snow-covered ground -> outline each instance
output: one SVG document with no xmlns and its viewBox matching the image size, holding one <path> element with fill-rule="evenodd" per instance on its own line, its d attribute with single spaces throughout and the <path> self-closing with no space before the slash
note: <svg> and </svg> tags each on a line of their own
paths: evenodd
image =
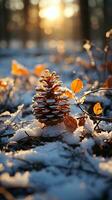
<svg viewBox="0 0 112 200">
<path fill-rule="evenodd" d="M 13 199 L 22 200 L 105 200 L 112 200 L 112 128 L 112 122 L 102 121 L 98 125 L 100 132 L 96 128 L 96 123 L 91 120 L 89 116 L 86 116 L 85 122 L 83 126 L 79 126 L 72 132 L 67 128 L 63 122 L 53 126 L 46 127 L 35 119 L 32 113 L 31 105 L 32 97 L 35 92 L 34 88 L 24 92 L 16 91 L 16 97 L 10 101 L 15 108 L 14 110 L 10 108 L 9 111 L 5 111 L 0 114 L 0 145 L 1 149 L 0 154 L 0 198 L 3 199 L 8 197 L 6 195 L 8 191 L 12 196 L 9 200 Z M 86 91 L 89 86 L 87 85 L 88 79 L 95 84 L 94 80 L 97 79 L 98 74 L 94 71 L 86 71 L 81 67 L 75 65 L 75 54 L 72 55 L 72 58 L 69 57 L 69 64 L 67 60 L 62 61 L 60 57 L 55 58 L 55 62 L 52 63 L 53 55 L 33 56 L 26 56 L 26 51 L 23 56 L 18 55 L 0 58 L 0 77 L 9 76 L 10 72 L 12 59 L 17 59 L 17 61 L 25 65 L 28 69 L 32 70 L 36 64 L 45 64 L 51 70 L 57 71 L 65 85 L 70 88 L 71 81 L 77 77 L 82 79 L 84 83 L 84 88 L 82 93 Z M 109 109 L 108 114 L 112 113 L 112 99 L 104 93 L 97 93 L 90 95 L 87 99 L 88 103 L 100 102 Z M 71 104 L 74 104 L 74 100 L 70 100 L 71 106 L 71 113 L 74 118 L 81 113 L 80 108 Z M 77 119 L 77 125 L 79 122 L 77 117 Z"/>
</svg>

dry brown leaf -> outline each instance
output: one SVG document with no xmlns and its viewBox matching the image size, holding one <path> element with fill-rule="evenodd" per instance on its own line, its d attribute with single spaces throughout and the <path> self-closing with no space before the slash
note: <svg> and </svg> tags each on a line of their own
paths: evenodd
<svg viewBox="0 0 112 200">
<path fill-rule="evenodd" d="M 84 126 L 86 119 L 85 121 L 85 117 L 81 117 L 79 120 L 78 125 L 80 126 Z"/>
<path fill-rule="evenodd" d="M 77 120 L 71 116 L 67 115 L 64 117 L 64 123 L 68 131 L 73 132 L 77 129 Z"/>
<path fill-rule="evenodd" d="M 109 73 L 112 73 L 112 62 L 110 61 L 107 62 L 101 65 L 101 69 L 104 70 L 108 70 Z"/>
<path fill-rule="evenodd" d="M 103 87 L 110 89 L 108 88 L 112 88 L 112 75 L 108 77 L 103 86 L 105 86 Z"/>
</svg>

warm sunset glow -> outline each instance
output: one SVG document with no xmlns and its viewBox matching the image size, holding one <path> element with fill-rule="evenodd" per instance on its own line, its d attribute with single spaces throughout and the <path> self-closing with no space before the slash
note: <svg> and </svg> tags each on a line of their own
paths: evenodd
<svg viewBox="0 0 112 200">
<path fill-rule="evenodd" d="M 44 9 L 40 12 L 40 16 L 47 19 L 48 20 L 53 21 L 59 18 L 60 16 L 60 10 L 58 6 L 52 6 L 48 7 Z"/>
</svg>

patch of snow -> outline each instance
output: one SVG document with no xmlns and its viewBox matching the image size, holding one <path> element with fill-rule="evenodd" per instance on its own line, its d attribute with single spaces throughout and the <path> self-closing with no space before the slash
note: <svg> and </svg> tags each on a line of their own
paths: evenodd
<svg viewBox="0 0 112 200">
<path fill-rule="evenodd" d="M 44 127 L 42 131 L 42 137 L 56 137 L 63 134 L 65 131 L 65 127 L 64 123 L 59 123 L 59 124 L 51 126 Z"/>
<path fill-rule="evenodd" d="M 28 128 L 22 128 L 18 130 L 17 130 L 13 137 L 11 137 L 10 141 L 18 141 L 25 138 L 30 137 L 36 137 L 40 136 L 42 132 L 40 128 L 33 128 L 32 130 Z"/>
<path fill-rule="evenodd" d="M 81 143 L 82 144 L 80 144 L 83 149 L 86 150 L 90 150 L 90 152 L 93 146 L 94 146 L 95 142 L 93 139 L 94 138 L 84 138 Z"/>
<path fill-rule="evenodd" d="M 12 122 L 16 122 L 16 123 L 21 120 L 19 119 L 22 117 L 22 113 L 24 105 L 23 103 L 22 105 L 18 106 L 18 110 L 14 113 L 12 113 L 10 119 L 6 120 L 5 123 L 7 125 L 11 124 Z"/>
<path fill-rule="evenodd" d="M 112 159 L 110 159 L 110 160 L 102 162 L 99 163 L 99 167 L 102 172 L 106 174 L 111 174 L 112 176 Z"/>
<path fill-rule="evenodd" d="M 22 128 L 18 130 L 17 130 L 14 135 L 14 136 L 10 138 L 10 141 L 18 141 L 22 139 L 27 138 L 27 137 L 32 135 L 33 133 L 34 132 L 30 129 L 26 128 Z"/>
<path fill-rule="evenodd" d="M 87 132 L 90 133 L 94 132 L 94 125 L 93 121 L 88 117 L 90 116 L 88 116 L 85 122 L 85 123 L 84 127 Z"/>
<path fill-rule="evenodd" d="M 79 176 L 74 176 L 70 178 L 69 177 L 69 182 L 66 182 L 62 185 L 58 185 L 56 188 L 55 186 L 49 189 L 48 193 L 47 194 L 51 197 L 48 199 L 55 199 L 55 198 L 59 200 L 75 200 L 73 199 L 80 200 L 84 200 L 95 199 L 101 197 L 101 193 L 103 190 L 105 186 L 105 183 L 101 180 L 103 179 L 98 179 L 91 177 L 91 178 L 88 176 L 77 177 Z"/>
<path fill-rule="evenodd" d="M 22 174 L 18 172 L 14 175 L 16 176 L 11 176 L 7 173 L 3 173 L 1 176 L 1 183 L 2 185 L 10 188 L 11 187 L 28 187 L 29 183 L 28 182 L 29 172 L 24 172 L 26 173 Z"/>
<path fill-rule="evenodd" d="M 72 145 L 75 144 L 79 144 L 80 142 L 80 137 L 82 133 L 83 129 L 83 127 L 78 127 L 73 133 L 69 132 L 67 133 L 66 131 L 63 135 L 63 136 L 62 140 L 68 144 Z"/>
<path fill-rule="evenodd" d="M 63 173 L 59 172 L 59 171 L 53 174 L 52 171 L 49 170 L 49 168 L 42 170 L 38 172 L 36 171 L 32 171 L 30 174 L 29 178 L 29 182 L 32 186 L 33 187 L 35 188 L 40 187 L 45 189 L 51 187 L 52 185 L 56 185 L 61 183 L 65 181 L 65 175 Z"/>
<path fill-rule="evenodd" d="M 100 128 L 105 131 L 111 131 L 112 129 L 112 123 L 111 122 L 109 123 L 110 122 L 101 121 L 99 125 L 99 129 Z"/>
<path fill-rule="evenodd" d="M 39 146 L 35 148 L 29 150 L 23 151 L 25 150 L 22 150 L 14 154 L 13 158 L 17 159 L 24 160 L 27 162 L 34 163 L 42 163 L 44 165 L 60 166 L 64 166 L 68 164 L 68 157 L 72 154 L 68 151 L 64 149 L 66 148 L 67 150 L 67 145 L 60 142 L 51 142 L 53 143 L 48 143 L 42 146 Z M 25 162 L 20 163 L 16 162 L 15 161 L 15 166 L 19 167 L 19 165 L 26 164 Z M 9 153 L 8 152 L 9 157 L 11 157 L 13 156 Z"/>
<path fill-rule="evenodd" d="M 24 128 L 22 128 L 16 131 L 13 137 L 11 137 L 9 141 L 18 141 L 25 138 L 32 137 L 39 137 L 42 133 L 42 129 L 43 125 L 36 120 L 34 120 L 33 123 Z"/>
<path fill-rule="evenodd" d="M 99 133 L 94 132 L 95 137 L 95 141 L 100 144 L 103 145 L 105 141 L 111 141 L 112 139 L 112 131 L 108 133 L 107 131 L 103 131 Z"/>
</svg>

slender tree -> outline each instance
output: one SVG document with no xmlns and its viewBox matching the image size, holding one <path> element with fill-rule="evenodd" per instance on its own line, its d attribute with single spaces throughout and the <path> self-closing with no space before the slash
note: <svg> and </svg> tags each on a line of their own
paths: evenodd
<svg viewBox="0 0 112 200">
<path fill-rule="evenodd" d="M 89 9 L 88 0 L 81 0 L 79 1 L 80 5 L 80 13 L 81 19 L 82 33 L 82 38 L 85 39 L 90 39 L 90 14 Z"/>
</svg>

